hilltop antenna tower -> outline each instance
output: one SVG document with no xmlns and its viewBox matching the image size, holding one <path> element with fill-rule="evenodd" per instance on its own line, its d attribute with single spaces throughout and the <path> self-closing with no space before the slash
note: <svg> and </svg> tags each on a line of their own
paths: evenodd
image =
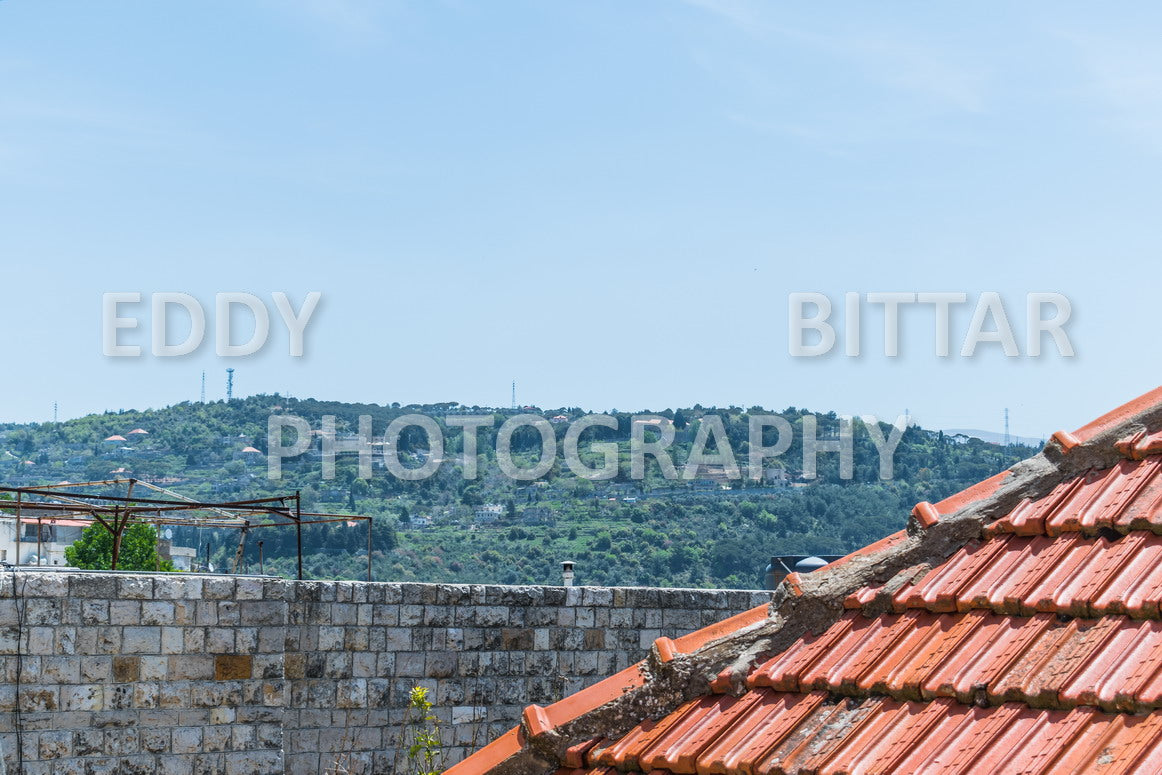
<svg viewBox="0 0 1162 775">
<path fill-rule="evenodd" d="M 1009 408 L 1004 408 L 1004 445 L 1007 450 L 1010 444 Z"/>
<path fill-rule="evenodd" d="M 204 369 L 201 374 L 201 382 L 200 399 L 200 403 L 206 403 L 206 392 L 205 388 L 206 380 L 206 375 Z"/>
<path fill-rule="evenodd" d="M 511 407 L 514 411 L 517 409 L 516 390 L 516 385 L 515 380 L 512 382 L 511 403 Z"/>
<path fill-rule="evenodd" d="M 53 420 L 54 424 L 58 422 L 58 404 L 55 400 L 53 403 Z"/>
<path fill-rule="evenodd" d="M 226 389 L 226 396 L 228 402 L 233 399 L 233 382 L 235 369 L 231 367 L 226 369 L 227 374 Z"/>
</svg>

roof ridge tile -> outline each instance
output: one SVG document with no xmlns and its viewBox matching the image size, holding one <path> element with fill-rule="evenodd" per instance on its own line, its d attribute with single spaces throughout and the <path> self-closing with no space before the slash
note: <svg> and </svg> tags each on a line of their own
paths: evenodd
<svg viewBox="0 0 1162 775">
<path fill-rule="evenodd" d="M 1075 431 L 1057 433 L 1041 454 L 936 503 L 916 504 L 907 528 L 808 575 L 793 574 L 776 590 L 772 604 L 687 636 L 658 638 L 647 660 L 557 703 L 526 708 L 525 724 L 447 775 L 530 772 L 543 760 L 574 763 L 569 746 L 623 730 L 643 715 L 663 715 L 649 730 L 644 722 L 614 743 L 591 743 L 588 763 L 601 773 L 602 756 L 620 767 L 725 775 L 806 768 L 825 773 L 854 757 L 874 766 L 921 772 L 926 761 L 970 766 L 999 760 L 1001 741 L 1029 740 L 1019 758 L 1032 771 L 1048 771 L 1057 761 L 1085 768 L 1100 744 L 1135 765 L 1154 760 L 1145 746 L 1162 737 L 1162 731 L 1108 715 L 1148 710 L 1162 701 L 1162 608 L 1162 431 L 1139 432 L 1162 427 L 1162 387 Z M 937 721 L 922 735 L 906 723 L 890 741 L 870 734 L 865 747 L 852 741 L 859 728 L 896 730 L 886 713 Z M 727 744 L 747 748 L 750 765 L 719 772 L 703 755 L 713 749 L 726 766 Z M 765 727 L 779 720 L 796 720 L 778 740 L 766 737 Z M 644 760 L 634 761 L 629 738 L 651 745 Z M 1053 710 L 1086 701 L 1104 710 Z M 665 721 L 684 699 L 685 721 Z M 764 730 L 749 725 L 761 712 Z"/>
</svg>

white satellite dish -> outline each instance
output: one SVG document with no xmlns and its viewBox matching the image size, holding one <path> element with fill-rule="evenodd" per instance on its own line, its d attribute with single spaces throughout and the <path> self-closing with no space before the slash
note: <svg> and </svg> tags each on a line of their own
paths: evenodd
<svg viewBox="0 0 1162 775">
<path fill-rule="evenodd" d="M 171 528 L 166 528 L 163 533 L 165 540 L 171 540 L 173 536 L 173 532 Z"/>
</svg>

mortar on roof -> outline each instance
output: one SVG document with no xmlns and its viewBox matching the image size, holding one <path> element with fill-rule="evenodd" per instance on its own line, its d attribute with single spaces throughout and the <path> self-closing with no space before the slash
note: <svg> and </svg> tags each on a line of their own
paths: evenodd
<svg viewBox="0 0 1162 775">
<path fill-rule="evenodd" d="M 1113 443 L 1130 433 L 1162 425 L 1162 403 L 1079 440 L 1071 434 L 1057 434 L 1038 455 L 1011 467 L 994 489 L 947 514 L 938 514 L 925 525 L 912 516 L 901 540 L 868 554 L 857 553 L 830 567 L 783 582 L 776 591 L 766 620 L 737 631 L 690 654 L 678 654 L 669 661 L 661 662 L 656 651 L 640 665 L 647 678 L 645 685 L 551 730 L 535 735 L 523 724 L 522 732 L 527 743 L 524 749 L 489 771 L 497 775 L 553 772 L 570 745 L 596 735 L 614 738 L 622 736 L 643 719 L 660 718 L 688 700 L 709 693 L 712 678 L 724 674 L 736 694 L 742 692 L 744 675 L 758 659 L 781 652 L 806 633 L 821 633 L 843 614 L 845 597 L 863 587 L 876 583 L 899 587 L 945 560 L 968 541 L 982 537 L 984 525 L 1005 515 L 1025 499 L 1033 500 L 1049 494 L 1056 486 L 1091 469 L 1112 467 L 1122 458 Z"/>
</svg>

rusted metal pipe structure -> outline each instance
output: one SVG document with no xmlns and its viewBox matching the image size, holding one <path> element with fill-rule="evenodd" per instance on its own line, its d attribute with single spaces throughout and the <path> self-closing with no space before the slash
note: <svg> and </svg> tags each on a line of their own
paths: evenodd
<svg viewBox="0 0 1162 775">
<path fill-rule="evenodd" d="M 344 522 L 349 524 L 364 521 L 367 526 L 367 580 L 372 581 L 372 518 L 368 516 L 302 511 L 301 493 L 263 498 L 218 502 L 198 501 L 140 479 L 127 478 L 77 483 L 64 483 L 34 487 L 0 487 L 0 492 L 15 495 L 14 499 L 0 499 L 0 519 L 15 519 L 17 559 L 19 565 L 22 523 L 31 519 L 24 514 L 34 515 L 37 523 L 38 563 L 41 558 L 41 528 L 44 523 L 53 524 L 60 518 L 99 524 L 114 537 L 112 567 L 117 568 L 121 539 L 126 528 L 135 523 L 151 524 L 159 529 L 161 525 L 240 530 L 240 542 L 235 557 L 234 572 L 237 573 L 244 551 L 245 536 L 250 529 L 294 526 L 296 531 L 297 577 L 303 580 L 302 525 Z M 133 497 L 133 490 L 137 484 L 167 497 Z M 84 488 L 114 488 L 125 486 L 125 494 L 86 492 Z"/>
</svg>

